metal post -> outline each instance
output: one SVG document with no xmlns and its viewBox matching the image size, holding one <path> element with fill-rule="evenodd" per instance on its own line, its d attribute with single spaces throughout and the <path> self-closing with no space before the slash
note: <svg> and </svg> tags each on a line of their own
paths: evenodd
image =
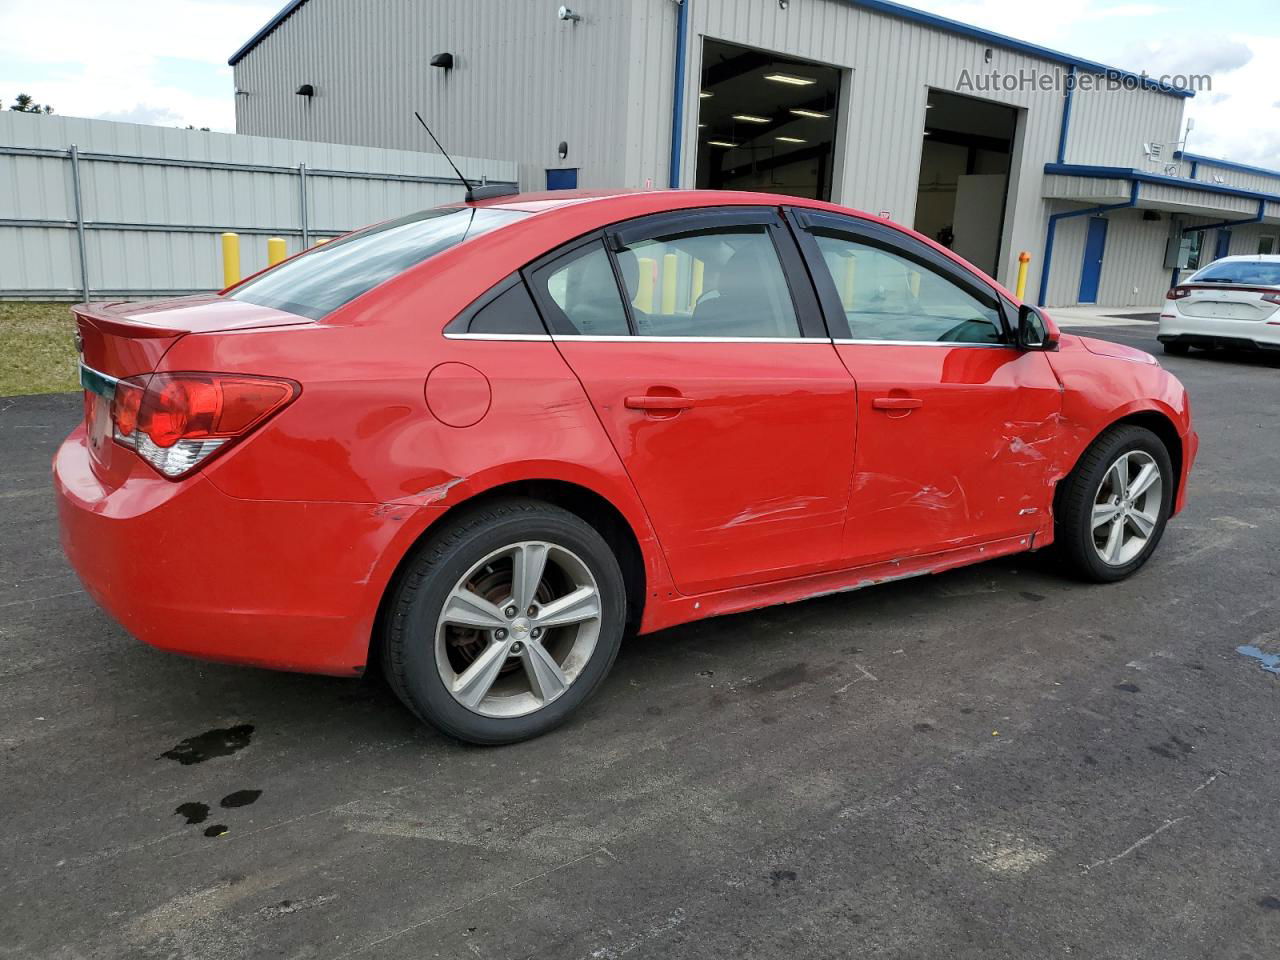
<svg viewBox="0 0 1280 960">
<path fill-rule="evenodd" d="M 73 187 L 73 194 L 82 290 L 84 301 L 90 301 L 90 285 L 87 264 L 85 225 L 80 174 L 78 148 L 73 143 L 69 149 Z"/>
<path fill-rule="evenodd" d="M 299 163 L 298 168 L 300 179 L 300 220 L 302 239 L 302 246 L 304 250 L 310 247 L 310 241 L 308 219 L 306 167 L 305 163 Z"/>
</svg>

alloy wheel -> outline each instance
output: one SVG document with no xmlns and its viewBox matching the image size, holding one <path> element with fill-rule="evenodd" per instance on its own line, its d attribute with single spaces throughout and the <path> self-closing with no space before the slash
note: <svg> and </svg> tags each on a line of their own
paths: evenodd
<svg viewBox="0 0 1280 960">
<path fill-rule="evenodd" d="M 438 618 L 435 640 L 436 664 L 446 688 L 458 703 L 479 715 L 509 719 L 535 712 L 563 695 L 583 671 L 595 648 L 601 625 L 601 600 L 596 580 L 585 563 L 569 549 L 544 541 L 523 541 L 498 549 L 471 567 L 449 593 Z"/>
<path fill-rule="evenodd" d="M 1091 534 L 1095 550 L 1103 562 L 1111 566 L 1122 566 L 1129 563 L 1141 554 L 1156 531 L 1161 508 L 1163 480 L 1159 466 L 1151 455 L 1141 450 L 1131 450 L 1121 454 L 1106 471 L 1095 495 L 1091 518 Z"/>
</svg>

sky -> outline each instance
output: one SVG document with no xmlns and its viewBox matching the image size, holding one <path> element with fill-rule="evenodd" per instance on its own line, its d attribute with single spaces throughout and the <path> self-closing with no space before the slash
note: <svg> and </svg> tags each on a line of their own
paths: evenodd
<svg viewBox="0 0 1280 960">
<path fill-rule="evenodd" d="M 234 131 L 233 77 L 225 60 L 277 12 L 285 0 L 0 0 L 0 96 L 6 106 L 22 91 L 66 115 Z M 911 0 L 913 6 L 1113 66 L 1153 74 L 1210 73 L 1213 87 L 1188 101 L 1186 115 L 1196 122 L 1187 144 L 1189 151 L 1280 169 L 1280 84 L 1275 77 L 1280 58 L 1280 4 L 1274 0 L 1217 0 L 1211 7 L 1202 0 L 1076 0 L 1070 3 L 1018 0 Z"/>
</svg>

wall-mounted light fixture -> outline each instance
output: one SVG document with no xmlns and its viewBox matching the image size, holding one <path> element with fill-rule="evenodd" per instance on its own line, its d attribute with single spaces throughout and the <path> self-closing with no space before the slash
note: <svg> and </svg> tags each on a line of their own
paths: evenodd
<svg viewBox="0 0 1280 960">
<path fill-rule="evenodd" d="M 454 58 L 452 53 L 447 52 L 444 52 L 433 55 L 429 62 L 430 66 L 443 69 L 447 71 L 452 69 L 454 65 Z"/>
<path fill-rule="evenodd" d="M 582 16 L 576 13 L 566 6 L 561 6 L 558 11 L 558 18 L 562 21 L 568 21 L 575 24 L 582 20 Z"/>
<path fill-rule="evenodd" d="M 298 87 L 298 89 L 294 92 L 298 95 L 310 98 L 315 95 L 315 89 L 313 85 L 309 83 L 304 83 Z"/>
<path fill-rule="evenodd" d="M 566 159 L 568 154 L 568 146 L 567 141 L 561 141 L 558 146 L 557 151 L 558 158 L 562 160 Z"/>
<path fill-rule="evenodd" d="M 993 56 L 993 50 L 990 48 L 986 48 L 984 51 L 984 62 L 988 63 L 992 62 Z"/>
</svg>

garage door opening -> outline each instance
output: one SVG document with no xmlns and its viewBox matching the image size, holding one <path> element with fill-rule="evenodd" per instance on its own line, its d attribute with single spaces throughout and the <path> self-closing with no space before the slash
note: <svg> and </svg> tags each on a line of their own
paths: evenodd
<svg viewBox="0 0 1280 960">
<path fill-rule="evenodd" d="M 947 246 L 989 274 L 996 275 L 1000 258 L 1017 115 L 1017 109 L 937 90 L 929 90 L 914 227 L 918 231 Z"/>
<path fill-rule="evenodd" d="M 830 200 L 840 69 L 796 60 L 713 40 L 705 40 L 700 90 L 696 182 L 697 188 L 759 190 L 800 197 Z"/>
</svg>

